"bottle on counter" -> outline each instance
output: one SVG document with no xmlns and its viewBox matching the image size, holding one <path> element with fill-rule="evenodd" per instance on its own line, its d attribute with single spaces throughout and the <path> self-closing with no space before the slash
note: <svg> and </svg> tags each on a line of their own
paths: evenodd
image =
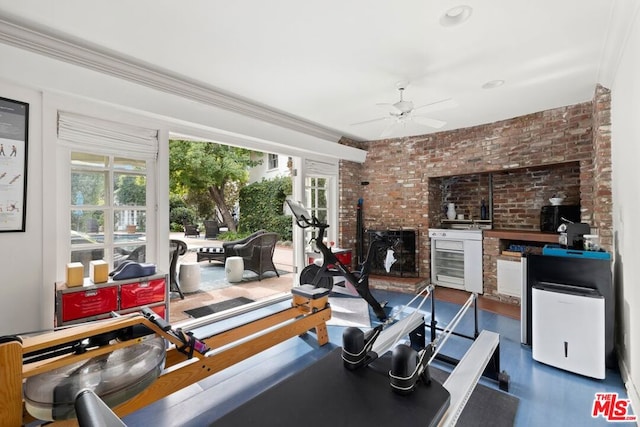
<svg viewBox="0 0 640 427">
<path fill-rule="evenodd" d="M 480 218 L 481 220 L 485 220 L 489 219 L 488 216 L 488 210 L 484 199 L 481 200 L 480 213 Z"/>
</svg>

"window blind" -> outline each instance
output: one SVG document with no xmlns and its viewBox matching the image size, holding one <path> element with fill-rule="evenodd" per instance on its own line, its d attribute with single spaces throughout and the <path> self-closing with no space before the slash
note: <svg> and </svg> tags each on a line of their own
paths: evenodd
<svg viewBox="0 0 640 427">
<path fill-rule="evenodd" d="M 338 165 L 335 163 L 332 164 L 309 159 L 305 159 L 305 170 L 307 175 L 315 175 L 334 176 L 338 176 Z"/>
<path fill-rule="evenodd" d="M 148 160 L 155 160 L 158 152 L 158 131 L 154 129 L 149 129 L 66 112 L 58 112 L 58 143 L 74 150 L 88 151 L 93 153 L 106 154 L 112 154 Z"/>
</svg>

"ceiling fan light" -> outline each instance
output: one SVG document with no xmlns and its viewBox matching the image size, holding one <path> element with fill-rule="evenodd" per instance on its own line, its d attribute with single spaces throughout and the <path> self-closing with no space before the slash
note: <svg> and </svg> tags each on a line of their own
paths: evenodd
<svg viewBox="0 0 640 427">
<path fill-rule="evenodd" d="M 405 113 L 406 113 L 410 112 L 413 108 L 413 102 L 409 101 L 405 101 L 403 100 L 394 104 L 395 108 L 397 108 L 400 112 Z"/>
<path fill-rule="evenodd" d="M 461 5 L 448 9 L 440 19 L 440 23 L 442 26 L 449 27 L 459 25 L 468 20 L 472 13 L 472 8 L 467 5 Z"/>
</svg>

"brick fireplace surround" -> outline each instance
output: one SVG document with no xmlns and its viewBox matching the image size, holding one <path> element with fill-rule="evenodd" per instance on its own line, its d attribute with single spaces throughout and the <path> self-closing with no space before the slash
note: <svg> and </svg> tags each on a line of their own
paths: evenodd
<svg viewBox="0 0 640 427">
<path fill-rule="evenodd" d="M 365 164 L 345 161 L 340 162 L 340 197 L 339 224 L 340 246 L 355 248 L 356 230 L 356 205 L 359 197 L 364 197 L 364 227 L 379 229 L 414 229 L 418 236 L 417 272 L 421 278 L 430 278 L 430 242 L 427 229 L 440 227 L 443 216 L 441 184 L 447 177 L 464 177 L 475 174 L 481 178 L 493 175 L 493 228 L 539 231 L 539 211 L 551 195 L 560 191 L 567 193 L 567 201 L 578 202 L 582 208 L 582 221 L 598 228 L 601 245 L 605 250 L 612 251 L 610 100 L 610 90 L 597 85 L 592 101 L 540 112 L 480 126 L 426 135 L 366 142 L 357 142 L 343 138 L 340 143 L 368 150 Z M 487 297 L 518 302 L 512 298 L 497 294 L 496 259 L 499 253 L 498 239 L 485 236 L 483 243 L 484 292 Z M 408 283 L 403 291 L 414 292 L 414 287 Z M 479 206 L 480 200 L 475 199 L 472 206 Z M 468 213 L 476 215 L 475 209 L 469 208 Z M 362 186 L 361 181 L 369 181 L 369 186 Z"/>
</svg>

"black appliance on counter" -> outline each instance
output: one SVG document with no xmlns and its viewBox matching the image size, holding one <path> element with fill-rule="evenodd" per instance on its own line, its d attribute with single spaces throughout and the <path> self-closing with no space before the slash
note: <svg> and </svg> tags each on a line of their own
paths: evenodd
<svg viewBox="0 0 640 427">
<path fill-rule="evenodd" d="M 561 238 L 559 239 L 560 245 L 564 247 L 569 249 L 573 249 L 582 250 L 584 246 L 584 235 L 590 233 L 590 228 L 589 224 L 583 223 L 574 223 L 572 224 L 567 224 L 566 233 L 561 233 Z M 564 243 L 562 237 L 562 236 L 564 236 Z"/>
<path fill-rule="evenodd" d="M 540 214 L 540 231 L 542 232 L 557 233 L 558 227 L 564 223 L 579 223 L 581 219 L 580 214 L 580 205 L 562 205 L 554 206 L 548 205 L 550 206 L 542 206 Z"/>
</svg>

